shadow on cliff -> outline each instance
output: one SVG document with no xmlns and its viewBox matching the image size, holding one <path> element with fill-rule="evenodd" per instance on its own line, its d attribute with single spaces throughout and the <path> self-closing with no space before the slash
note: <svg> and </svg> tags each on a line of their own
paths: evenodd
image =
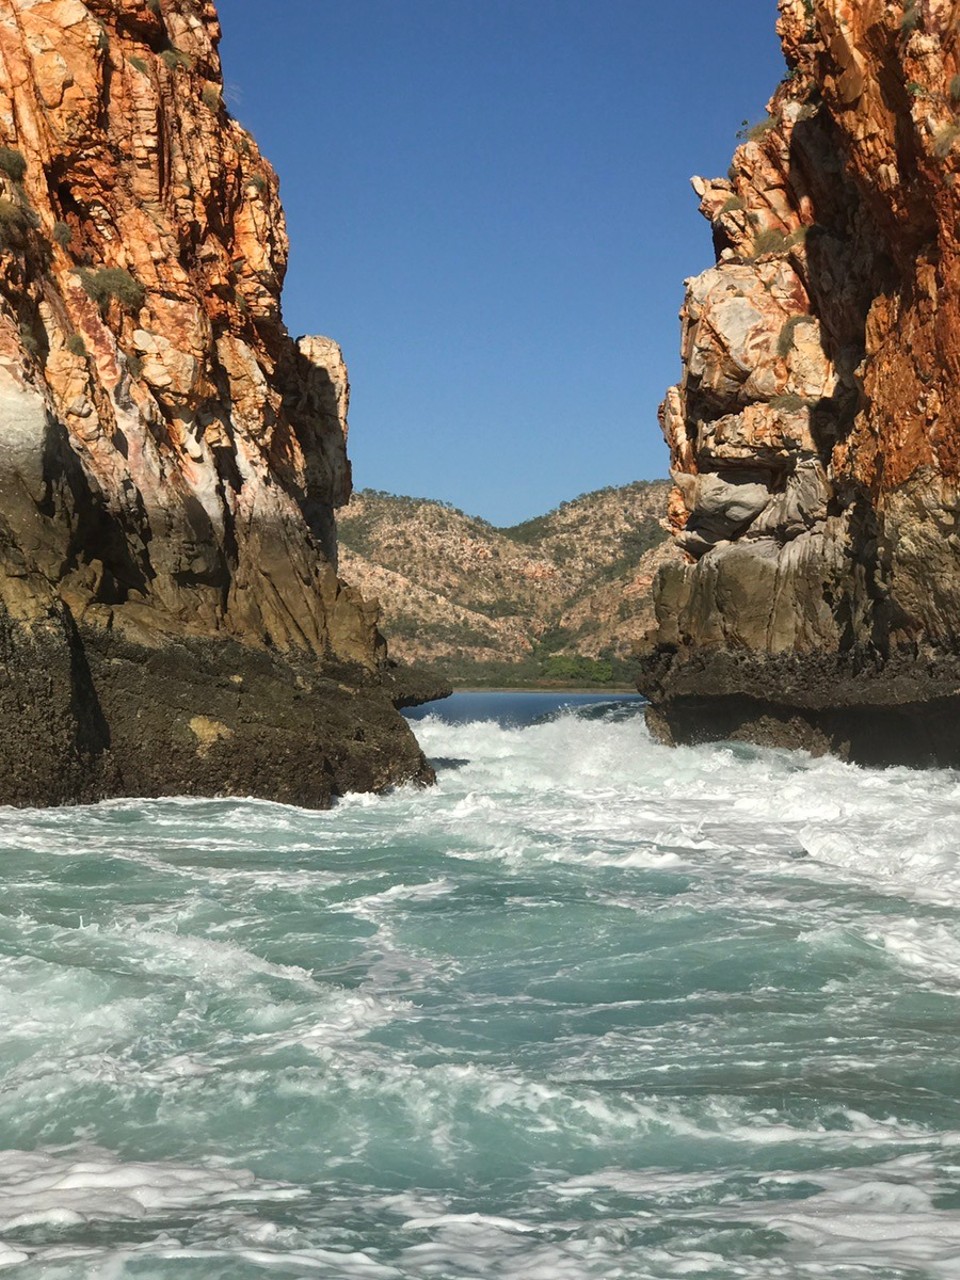
<svg viewBox="0 0 960 1280">
<path fill-rule="evenodd" d="M 37 505 L 40 515 L 53 524 L 66 525 L 67 538 L 51 529 L 52 540 L 57 547 L 67 546 L 59 576 L 78 574 L 95 580 L 93 596 L 98 603 L 122 604 L 132 592 L 147 595 L 152 571 L 147 550 L 149 532 L 146 514 L 138 505 L 125 524 L 117 513 L 110 511 L 99 490 L 85 472 L 69 441 L 65 427 L 52 414 L 48 419 L 42 459 L 43 495 Z"/>
<path fill-rule="evenodd" d="M 275 475 L 298 504 L 308 528 L 331 564 L 337 564 L 336 524 L 333 510 L 347 501 L 351 490 L 351 470 L 347 454 L 336 385 L 326 369 L 310 360 L 292 341 L 278 372 L 281 382 L 286 416 L 305 463 L 302 475 L 291 464 L 290 454 L 281 435 L 275 442 L 271 463 Z"/>
<path fill-rule="evenodd" d="M 819 320 L 822 349 L 838 373 L 836 394 L 818 399 L 809 406 L 811 432 L 824 467 L 829 466 L 835 447 L 847 440 L 865 403 L 858 371 L 866 354 L 866 323 L 874 298 L 894 287 L 898 276 L 890 245 L 846 169 L 842 135 L 828 112 L 822 108 L 796 122 L 790 141 L 790 175 L 797 203 L 809 196 L 818 219 L 807 231 L 803 258 L 795 261 L 804 279 L 813 315 Z M 885 575 L 880 527 L 872 497 L 858 482 L 850 478 L 834 484 L 827 508 L 830 516 L 849 515 L 849 553 L 854 565 L 851 588 L 828 600 L 838 625 L 841 652 L 869 651 L 886 658 L 897 609 L 882 581 Z"/>
</svg>

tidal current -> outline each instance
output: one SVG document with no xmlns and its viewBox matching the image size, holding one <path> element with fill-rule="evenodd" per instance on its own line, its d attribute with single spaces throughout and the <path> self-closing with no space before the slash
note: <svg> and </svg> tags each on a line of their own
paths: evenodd
<svg viewBox="0 0 960 1280">
<path fill-rule="evenodd" d="M 253 801 L 118 801 L 80 809 L 0 812 L 0 1269 L 17 1280 L 317 1278 L 328 1280 L 866 1280 L 960 1277 L 960 773 L 862 770 L 828 759 L 726 745 L 668 750 L 651 742 L 637 701 L 466 695 L 428 709 L 414 727 L 440 775 L 437 788 L 346 799 L 324 814 Z"/>
</svg>

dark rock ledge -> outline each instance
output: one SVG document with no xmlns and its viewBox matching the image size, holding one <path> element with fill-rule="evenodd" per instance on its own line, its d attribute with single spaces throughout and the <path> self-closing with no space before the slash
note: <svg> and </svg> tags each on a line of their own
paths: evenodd
<svg viewBox="0 0 960 1280">
<path fill-rule="evenodd" d="M 960 659 L 951 656 L 921 661 L 907 657 L 882 664 L 839 655 L 771 655 L 701 651 L 682 657 L 663 649 L 644 657 L 638 690 L 650 699 L 646 720 L 655 738 L 671 746 L 727 740 L 806 750 L 816 755 L 831 753 L 845 760 L 867 766 L 960 767 Z"/>
<path fill-rule="evenodd" d="M 311 807 L 327 807 L 336 795 L 355 790 L 378 792 L 402 782 L 431 783 L 435 778 L 406 722 L 394 710 L 393 697 L 374 676 L 355 664 L 319 663 L 308 656 L 257 649 L 223 638 L 179 637 L 153 648 L 107 630 L 76 627 L 66 611 L 25 627 L 4 614 L 0 626 L 0 804 L 35 805 L 92 802 L 110 796 L 251 796 Z M 443 689 L 421 690 L 439 697 Z"/>
</svg>

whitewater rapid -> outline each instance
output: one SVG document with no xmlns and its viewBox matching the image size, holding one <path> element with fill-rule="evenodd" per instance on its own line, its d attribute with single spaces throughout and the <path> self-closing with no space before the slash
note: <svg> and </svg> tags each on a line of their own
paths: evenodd
<svg viewBox="0 0 960 1280">
<path fill-rule="evenodd" d="M 960 774 L 861 770 L 832 760 L 726 745 L 668 750 L 650 742 L 638 704 L 609 701 L 515 725 L 489 720 L 447 723 L 442 707 L 414 726 L 441 779 L 436 789 L 347 798 L 326 814 L 249 801 L 117 801 L 90 808 L 0 813 L 4 885 L 0 917 L 0 1269 L 23 1279 L 315 1276 L 341 1280 L 668 1280 L 675 1277 L 917 1280 L 960 1276 L 960 820 Z"/>
</svg>

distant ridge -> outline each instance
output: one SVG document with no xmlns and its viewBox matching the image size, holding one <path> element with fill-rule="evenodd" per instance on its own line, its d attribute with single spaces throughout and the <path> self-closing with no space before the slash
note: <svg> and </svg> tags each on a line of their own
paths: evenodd
<svg viewBox="0 0 960 1280">
<path fill-rule="evenodd" d="M 652 624 L 651 586 L 658 566 L 675 554 L 661 525 L 670 486 L 668 481 L 639 481 L 584 494 L 547 513 L 503 529 L 439 501 L 366 490 L 356 492 L 337 520 L 342 572 L 368 597 L 377 596 L 382 606 L 381 628 L 395 657 L 427 664 L 457 684 L 597 683 L 630 682 L 633 674 L 632 654 L 638 640 Z"/>
</svg>

